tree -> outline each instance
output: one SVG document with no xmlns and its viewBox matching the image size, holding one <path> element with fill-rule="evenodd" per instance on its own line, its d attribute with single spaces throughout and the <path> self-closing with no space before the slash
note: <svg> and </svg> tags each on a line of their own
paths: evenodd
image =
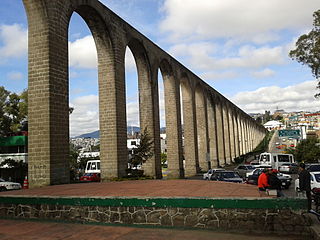
<svg viewBox="0 0 320 240">
<path fill-rule="evenodd" d="M 314 18 L 313 23 L 313 28 L 308 34 L 304 34 L 300 36 L 296 43 L 296 49 L 290 51 L 289 56 L 293 59 L 304 65 L 307 65 L 311 70 L 313 75 L 319 80 L 320 74 L 320 9 L 313 13 Z M 320 81 L 318 81 L 317 89 L 318 87 L 320 90 Z M 320 92 L 314 96 L 316 97 L 320 97 Z"/>
<path fill-rule="evenodd" d="M 133 149 L 133 155 L 129 162 L 131 166 L 136 167 L 139 165 L 141 165 L 147 161 L 147 160 L 153 156 L 153 141 L 149 135 L 147 128 L 145 128 L 143 132 L 143 133 L 140 134 L 140 142 L 137 147 L 138 148 Z"/>
<path fill-rule="evenodd" d="M 319 141 L 315 138 L 309 138 L 311 139 L 306 139 L 297 144 L 296 148 L 289 148 L 287 151 L 287 153 L 289 153 L 293 154 L 296 160 L 296 161 L 301 162 L 314 163 L 318 162 L 319 159 L 320 161 L 320 150 Z"/>
<path fill-rule="evenodd" d="M 28 103 L 27 94 L 27 90 L 25 90 L 19 95 L 15 93 L 11 93 L 1 86 L 0 89 L 0 135 L 5 135 L 8 133 L 17 131 L 22 128 L 22 124 L 27 118 L 27 107 Z"/>
</svg>

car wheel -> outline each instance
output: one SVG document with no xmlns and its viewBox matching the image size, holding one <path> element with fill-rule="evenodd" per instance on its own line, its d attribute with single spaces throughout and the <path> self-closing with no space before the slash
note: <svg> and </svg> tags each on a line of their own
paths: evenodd
<svg viewBox="0 0 320 240">
<path fill-rule="evenodd" d="M 5 191 L 7 191 L 6 187 L 0 187 L 0 192 Z"/>
</svg>

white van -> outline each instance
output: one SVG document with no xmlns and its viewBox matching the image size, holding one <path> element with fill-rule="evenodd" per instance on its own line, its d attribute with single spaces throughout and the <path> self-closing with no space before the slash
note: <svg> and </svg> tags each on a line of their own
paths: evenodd
<svg viewBox="0 0 320 240">
<path fill-rule="evenodd" d="M 100 170 L 100 160 L 91 160 L 87 161 L 87 162 L 85 170 L 85 173 L 98 173 L 102 172 Z"/>
<path fill-rule="evenodd" d="M 273 153 L 269 153 L 265 152 L 266 153 L 261 153 L 259 159 L 259 164 L 265 166 L 270 166 L 271 168 L 279 170 L 279 168 L 282 164 L 289 163 L 294 163 L 294 158 L 292 154 Z"/>
</svg>

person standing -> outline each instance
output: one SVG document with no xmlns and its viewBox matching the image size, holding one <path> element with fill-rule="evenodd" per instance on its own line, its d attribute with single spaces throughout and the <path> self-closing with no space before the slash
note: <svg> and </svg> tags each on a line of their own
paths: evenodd
<svg viewBox="0 0 320 240">
<path fill-rule="evenodd" d="M 258 188 L 260 196 L 266 195 L 266 190 L 269 186 L 268 179 L 268 169 L 264 169 L 262 173 L 259 175 L 258 180 Z"/>
<path fill-rule="evenodd" d="M 305 169 L 305 165 L 304 163 L 300 163 L 299 166 L 299 190 L 305 194 L 307 198 L 308 204 L 308 211 L 311 210 L 311 201 L 312 203 L 311 196 L 311 176 L 309 172 Z"/>
<path fill-rule="evenodd" d="M 277 176 L 278 170 L 274 169 L 269 172 L 269 185 L 270 185 L 269 189 L 272 189 L 277 191 L 277 197 L 285 197 L 285 196 L 282 191 L 282 185 L 281 181 Z"/>
</svg>

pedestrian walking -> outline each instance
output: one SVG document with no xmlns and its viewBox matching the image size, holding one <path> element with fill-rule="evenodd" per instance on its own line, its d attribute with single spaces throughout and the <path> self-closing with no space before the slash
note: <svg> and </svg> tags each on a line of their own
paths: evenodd
<svg viewBox="0 0 320 240">
<path fill-rule="evenodd" d="M 311 176 L 309 172 L 305 169 L 305 165 L 304 163 L 300 163 L 299 166 L 299 191 L 303 192 L 307 198 L 308 204 L 308 211 L 311 210 L 311 202 L 312 204 L 311 195 Z"/>
<path fill-rule="evenodd" d="M 260 196 L 265 196 L 266 194 L 266 189 L 270 186 L 268 182 L 268 169 L 264 169 L 262 173 L 260 175 L 258 179 L 258 188 Z"/>
</svg>

